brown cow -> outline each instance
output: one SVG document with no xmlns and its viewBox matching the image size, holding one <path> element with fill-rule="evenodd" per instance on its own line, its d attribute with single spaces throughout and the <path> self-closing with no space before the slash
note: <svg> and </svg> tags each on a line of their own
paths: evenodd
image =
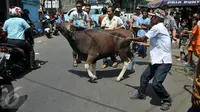
<svg viewBox="0 0 200 112">
<path fill-rule="evenodd" d="M 99 29 L 97 30 L 93 30 L 75 31 L 76 27 L 68 23 L 63 23 L 61 24 L 57 24 L 58 29 L 61 33 L 68 41 L 73 50 L 81 56 L 86 60 L 85 67 L 91 80 L 91 81 L 95 81 L 97 79 L 96 74 L 96 61 L 112 55 L 118 54 L 120 57 L 122 62 L 124 63 L 123 68 L 121 72 L 117 78 L 117 81 L 120 81 L 123 77 L 124 74 L 130 62 L 130 51 L 129 46 L 131 42 L 130 40 L 126 40 L 123 38 L 128 37 L 133 37 L 132 33 L 130 31 L 122 29 L 114 30 L 103 30 Z M 89 67 L 92 63 L 92 73 Z"/>
</svg>

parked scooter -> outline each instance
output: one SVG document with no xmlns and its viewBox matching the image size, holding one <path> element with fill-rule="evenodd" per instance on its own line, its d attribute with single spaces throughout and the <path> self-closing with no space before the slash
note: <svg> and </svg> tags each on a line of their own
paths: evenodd
<svg viewBox="0 0 200 112">
<path fill-rule="evenodd" d="M 47 37 L 47 38 L 51 38 L 53 34 L 54 35 L 57 35 L 58 34 L 58 30 L 56 30 L 56 25 L 55 27 L 56 23 L 56 20 L 55 19 L 51 19 L 48 15 L 46 15 L 44 20 L 42 20 L 42 21 L 44 28 L 45 33 Z"/>
</svg>

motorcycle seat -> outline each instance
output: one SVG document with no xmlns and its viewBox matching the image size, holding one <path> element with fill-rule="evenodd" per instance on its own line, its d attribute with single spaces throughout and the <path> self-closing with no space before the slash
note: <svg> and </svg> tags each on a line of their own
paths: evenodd
<svg viewBox="0 0 200 112">
<path fill-rule="evenodd" d="M 0 43 L 0 46 L 3 46 L 12 48 L 16 48 L 17 46 L 13 44 L 4 43 Z"/>
</svg>

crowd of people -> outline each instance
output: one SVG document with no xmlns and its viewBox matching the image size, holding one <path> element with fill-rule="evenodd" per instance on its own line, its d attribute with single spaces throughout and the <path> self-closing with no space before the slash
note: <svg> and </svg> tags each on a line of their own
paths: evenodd
<svg viewBox="0 0 200 112">
<path fill-rule="evenodd" d="M 200 101 L 200 74 L 200 69 L 199 71 L 200 61 L 200 17 L 198 13 L 193 14 L 190 22 L 190 19 L 185 18 L 181 20 L 179 18 L 178 20 L 173 17 L 173 14 L 169 14 L 169 7 L 158 8 L 153 11 L 149 12 L 148 9 L 141 9 L 137 7 L 131 21 L 127 21 L 125 17 L 121 13 L 121 9 L 111 6 L 107 7 L 103 7 L 102 10 L 103 14 L 99 18 L 99 23 L 102 29 L 107 30 L 124 29 L 129 30 L 136 33 L 136 37 L 127 37 L 127 39 L 138 42 L 138 48 L 135 53 L 138 57 L 147 58 L 147 47 L 150 47 L 150 58 L 151 62 L 145 70 L 141 76 L 140 82 L 140 86 L 137 94 L 130 96 L 131 99 L 146 99 L 146 89 L 149 82 L 153 77 L 152 85 L 155 92 L 162 100 L 161 110 L 167 111 L 172 105 L 172 100 L 170 94 L 166 90 L 162 84 L 166 77 L 172 66 L 172 50 L 171 52 L 172 41 L 179 43 L 180 53 L 180 58 L 179 60 L 187 65 L 191 65 L 192 61 L 192 56 L 193 54 L 198 57 L 198 61 L 194 77 L 194 91 L 192 97 L 192 101 L 194 112 L 199 111 Z M 3 29 L 8 35 L 8 43 L 14 44 L 21 47 L 26 53 L 29 57 L 30 61 L 30 68 L 34 69 L 39 67 L 40 65 L 36 64 L 33 46 L 25 41 L 25 31 L 31 30 L 31 26 L 29 25 L 27 21 L 31 24 L 33 23 L 28 16 L 29 12 L 25 9 L 23 15 L 21 8 L 17 7 L 12 7 L 9 11 L 11 18 L 5 21 Z M 91 4 L 85 4 L 85 10 L 82 9 L 83 3 L 77 0 L 76 5 L 77 10 L 76 10 L 71 13 L 69 22 L 79 27 L 78 31 L 79 30 L 89 29 L 93 27 L 93 23 L 89 13 L 91 9 Z M 78 61 L 84 62 L 81 56 L 78 56 L 76 52 L 73 51 L 73 66 L 76 67 L 78 66 Z M 64 22 L 62 16 L 57 12 L 54 17 L 58 23 Z M 111 58 L 113 62 L 112 67 L 118 67 L 118 62 L 114 54 Z M 103 69 L 108 67 L 108 62 L 107 58 L 105 58 L 101 67 Z M 188 56 L 186 61 L 184 58 L 186 55 L 186 50 L 188 50 Z M 48 15 L 45 11 L 44 13 L 44 18 Z M 192 23 L 191 27 L 188 26 L 191 21 Z M 150 40 L 149 44 L 147 40 Z"/>
<path fill-rule="evenodd" d="M 102 29 L 107 30 L 124 29 L 132 31 L 136 34 L 136 38 L 128 37 L 126 38 L 138 42 L 138 48 L 136 52 L 138 57 L 147 58 L 147 47 L 150 47 L 150 58 L 151 62 L 143 73 L 141 77 L 140 84 L 140 88 L 138 89 L 138 93 L 130 97 L 132 99 L 146 99 L 146 89 L 149 81 L 154 77 L 152 84 L 154 90 L 157 94 L 162 100 L 161 110 L 167 111 L 172 105 L 172 100 L 170 94 L 166 90 L 162 84 L 166 77 L 172 66 L 172 53 L 171 48 L 172 42 L 179 44 L 180 52 L 180 56 L 179 60 L 187 65 L 191 65 L 192 56 L 193 52 L 199 59 L 200 55 L 200 46 L 199 48 L 200 40 L 200 29 L 199 14 L 195 13 L 192 17 L 188 18 L 181 19 L 174 18 L 173 14 L 169 12 L 169 7 L 162 7 L 162 8 L 149 11 L 148 9 L 141 9 L 137 7 L 131 21 L 127 21 L 125 17 L 121 14 L 121 10 L 122 9 L 110 6 L 108 7 L 103 7 L 102 10 L 103 14 L 99 18 L 99 23 Z M 81 2 L 77 2 L 76 5 L 77 10 L 71 13 L 70 18 L 70 23 L 82 26 L 88 25 L 86 26 L 91 29 L 91 19 L 88 15 L 90 11 L 91 5 L 87 4 L 86 5 L 84 10 L 82 10 L 83 5 Z M 192 96 L 192 100 L 194 112 L 199 111 L 200 97 L 200 93 L 199 86 L 200 88 L 199 79 L 199 68 L 200 61 L 198 61 L 195 74 L 194 87 L 194 93 Z M 77 67 L 78 66 L 77 62 L 79 58 L 82 62 L 81 57 L 78 57 L 74 51 L 73 54 L 73 66 Z M 112 67 L 117 67 L 118 63 L 115 54 L 111 58 L 113 62 Z M 107 58 L 105 58 L 101 67 L 103 69 L 108 67 L 108 63 Z M 188 50 L 188 55 L 186 55 L 186 50 Z M 189 22 L 191 23 L 191 26 L 188 26 Z M 187 60 L 183 58 L 187 56 Z M 148 44 L 148 38 L 150 41 Z"/>
</svg>

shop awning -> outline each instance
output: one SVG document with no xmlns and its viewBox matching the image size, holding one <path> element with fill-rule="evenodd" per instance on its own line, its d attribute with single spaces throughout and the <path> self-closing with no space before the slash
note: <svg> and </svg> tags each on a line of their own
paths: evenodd
<svg viewBox="0 0 200 112">
<path fill-rule="evenodd" d="M 172 6 L 196 6 L 200 5 L 200 0 L 168 0 L 164 3 L 167 3 L 165 4 L 171 7 Z"/>
<path fill-rule="evenodd" d="M 153 0 L 151 1 L 146 5 L 150 8 L 155 8 L 165 6 L 165 5 L 171 7 L 178 6 L 176 7 L 181 6 L 199 6 L 200 4 L 200 0 Z"/>
<path fill-rule="evenodd" d="M 155 8 L 163 6 L 163 4 L 164 0 L 153 0 L 151 1 L 147 4 L 148 8 Z"/>
</svg>

